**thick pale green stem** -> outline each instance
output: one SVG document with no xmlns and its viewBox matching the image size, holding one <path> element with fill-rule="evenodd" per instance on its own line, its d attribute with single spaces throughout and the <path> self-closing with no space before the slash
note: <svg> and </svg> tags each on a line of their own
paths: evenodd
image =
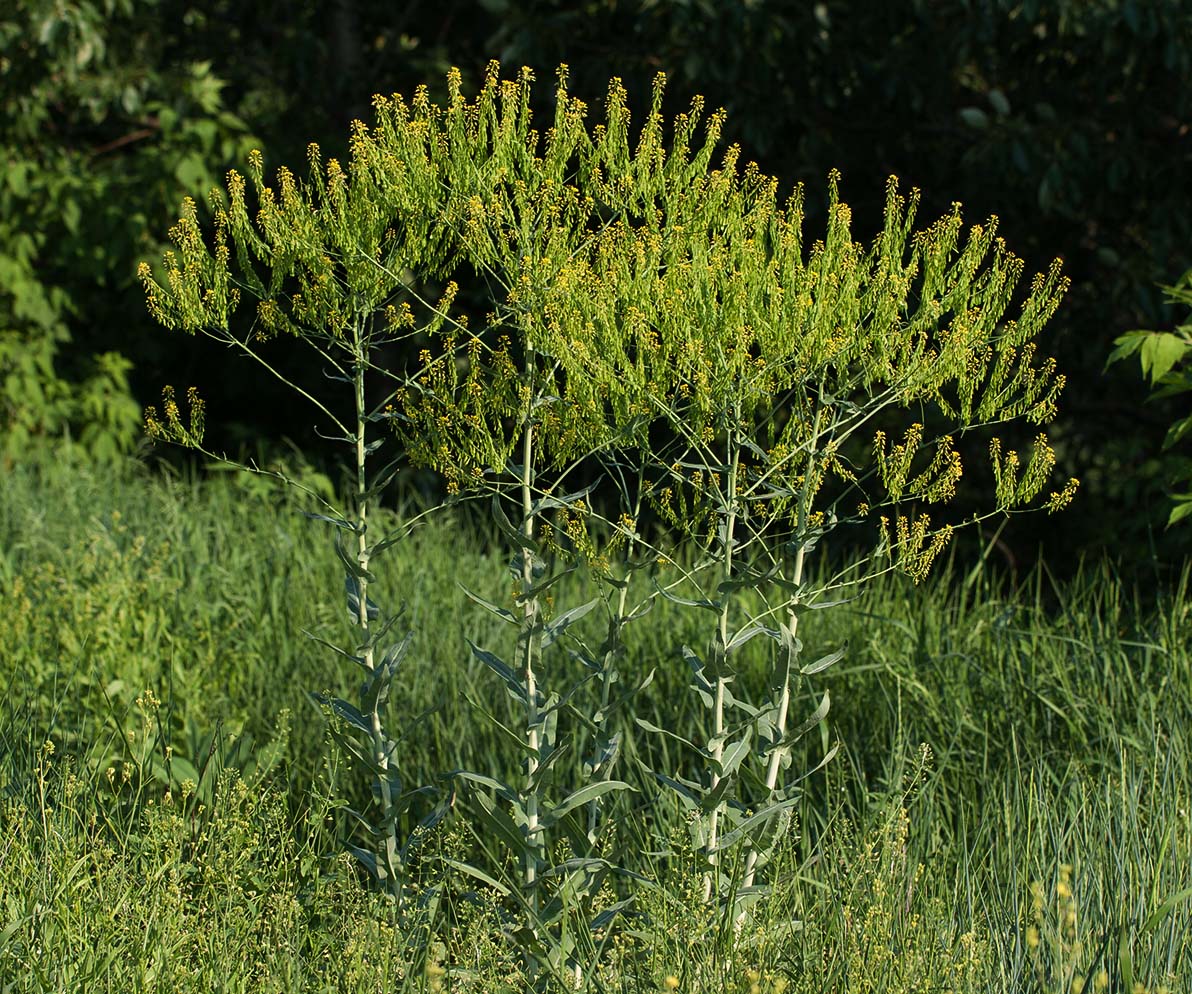
<svg viewBox="0 0 1192 994">
<path fill-rule="evenodd" d="M 355 392 L 356 507 L 357 559 L 362 572 L 368 572 L 369 556 L 366 532 L 367 518 L 366 432 L 367 428 L 364 375 L 367 364 L 367 345 L 362 328 L 356 326 L 353 374 Z M 379 708 L 375 706 L 365 717 L 369 721 L 374 762 L 380 771 L 379 782 L 380 805 L 387 834 L 385 842 L 385 862 L 390 884 L 396 883 L 396 875 L 393 863 L 396 849 L 393 828 L 388 822 L 393 802 L 388 775 L 389 762 Z M 376 669 L 375 649 L 368 642 L 369 625 L 367 592 L 369 584 L 363 575 L 357 578 L 358 602 L 357 620 L 365 640 L 364 663 L 370 672 Z"/>
<path fill-rule="evenodd" d="M 609 622 L 609 631 L 606 646 L 606 657 L 602 662 L 600 714 L 602 718 L 600 730 L 603 730 L 603 723 L 607 721 L 607 710 L 611 695 L 615 662 L 622 652 L 621 630 L 625 622 L 625 614 L 628 592 L 628 575 L 627 573 L 618 592 L 616 609 Z M 588 805 L 588 843 L 594 847 L 597 838 L 599 825 L 599 799 L 593 799 Z M 608 780 L 610 772 L 609 768 L 602 768 L 598 775 L 598 780 Z"/>
<path fill-rule="evenodd" d="M 776 789 L 783 759 L 791 747 L 780 744 L 786 730 L 791 696 L 792 675 L 798 664 L 796 642 L 799 618 L 796 610 L 798 593 L 790 598 L 788 604 L 786 657 L 783 664 L 783 674 L 778 694 L 775 722 L 775 735 L 778 743 L 769 753 L 765 783 L 768 799 L 772 798 Z M 807 469 L 804 475 L 803 489 L 800 495 L 796 526 L 800 537 L 805 532 L 810 516 L 811 502 L 815 487 L 815 459 L 821 427 L 821 407 L 817 412 L 813 427 Z M 800 539 L 789 579 L 796 587 L 801 584 L 806 562 L 806 542 Z M 747 853 L 743 885 L 747 888 L 753 885 L 759 856 L 756 850 L 752 849 Z"/>
<path fill-rule="evenodd" d="M 541 836 L 538 790 L 535 779 L 540 764 L 539 759 L 542 744 L 540 730 L 541 717 L 538 707 L 538 683 L 536 669 L 541 643 L 539 598 L 535 595 L 525 598 L 519 643 L 526 703 L 526 734 L 529 751 L 524 797 L 526 816 L 527 845 L 523 865 L 523 879 L 527 904 L 527 923 L 532 931 L 537 929 L 538 898 L 536 893 L 540 856 L 545 843 Z M 523 593 L 532 589 L 535 581 L 534 573 L 535 559 L 533 550 L 529 547 L 535 535 L 535 516 L 533 508 L 534 469 L 533 465 L 535 438 L 532 407 L 528 402 L 524 414 L 520 490 L 523 534 L 528 541 L 521 552 L 521 585 Z M 535 352 L 528 348 L 526 360 L 526 376 L 529 396 L 533 398 L 535 374 Z"/>
<path fill-rule="evenodd" d="M 722 595 L 717 634 L 718 643 L 714 648 L 717 664 L 714 700 L 712 759 L 715 765 L 711 778 L 710 789 L 715 790 L 722 778 L 716 770 L 723 758 L 725 722 L 725 695 L 729 680 L 727 668 L 731 594 L 726 590 Z M 734 428 L 729 431 L 728 473 L 725 514 L 722 522 L 723 532 L 723 555 L 722 564 L 723 578 L 726 583 L 732 578 L 733 554 L 733 536 L 737 514 L 737 492 L 740 450 L 739 442 Z M 704 900 L 711 900 L 714 888 L 714 877 L 718 877 L 719 857 L 714 851 L 719 840 L 720 818 L 724 804 L 720 804 L 710 813 L 707 842 L 713 869 L 706 874 L 704 884 Z"/>
<path fill-rule="evenodd" d="M 539 604 L 536 596 L 527 598 L 523 607 L 523 660 L 524 682 L 527 700 L 526 707 L 527 739 L 530 751 L 527 766 L 526 797 L 527 832 L 530 845 L 525 855 L 524 876 L 531 911 L 536 910 L 536 897 L 533 889 L 537 875 L 537 855 L 539 820 L 537 792 L 534 787 L 534 777 L 539 765 L 538 759 L 540 744 L 535 661 L 537 636 L 533 633 L 538 621 Z M 527 539 L 533 539 L 532 488 L 533 426 L 527 421 L 524 432 L 521 489 L 524 534 Z M 522 590 L 529 590 L 533 585 L 533 553 L 527 548 L 522 550 Z"/>
</svg>

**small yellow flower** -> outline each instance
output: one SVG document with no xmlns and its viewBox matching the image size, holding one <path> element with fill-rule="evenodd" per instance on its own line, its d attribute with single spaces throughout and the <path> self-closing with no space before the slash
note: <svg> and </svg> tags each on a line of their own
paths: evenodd
<svg viewBox="0 0 1192 994">
<path fill-rule="evenodd" d="M 679 986 L 679 979 L 674 975 L 669 975 L 664 978 L 662 986 L 665 990 L 672 991 L 676 990 Z"/>
</svg>

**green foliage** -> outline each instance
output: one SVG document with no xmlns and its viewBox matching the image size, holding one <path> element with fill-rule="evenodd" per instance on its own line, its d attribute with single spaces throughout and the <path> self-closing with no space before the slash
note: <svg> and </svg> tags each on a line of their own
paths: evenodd
<svg viewBox="0 0 1192 994">
<path fill-rule="evenodd" d="M 1106 363 L 1106 367 L 1137 354 L 1140 362 L 1142 374 L 1152 387 L 1152 399 L 1175 397 L 1192 392 L 1192 370 L 1185 363 L 1192 351 L 1192 322 L 1177 326 L 1173 332 L 1135 330 L 1115 338 L 1115 346 Z M 1174 284 L 1165 288 L 1169 302 L 1174 305 L 1192 306 L 1192 269 Z M 1163 450 L 1172 449 L 1180 443 L 1192 428 L 1192 414 L 1181 418 L 1171 425 L 1163 442 Z M 1192 514 L 1192 493 L 1176 493 L 1168 521 L 1169 526 Z M 1174 464 L 1178 475 L 1177 486 L 1186 486 L 1192 479 L 1187 459 L 1183 457 Z"/>
<path fill-rule="evenodd" d="M 111 328 L 121 309 L 112 296 L 130 285 L 134 260 L 147 249 L 144 232 L 151 218 L 175 202 L 181 191 L 209 186 L 216 176 L 215 163 L 243 152 L 246 126 L 225 108 L 209 63 L 170 64 L 164 53 L 167 41 L 144 24 L 143 15 L 158 6 L 149 0 L 92 0 L 66 5 L 40 0 L 15 0 L 0 16 L 0 269 L 0 455 L 8 462 L 21 457 L 36 436 L 72 438 L 89 456 L 109 463 L 136 444 L 139 410 L 129 384 L 131 341 L 112 340 Z"/>
<path fill-rule="evenodd" d="M 432 984 L 478 992 L 526 988 L 500 897 L 447 871 L 437 857 L 481 861 L 464 798 L 427 838 L 417 879 L 445 892 L 432 938 L 403 930 L 383 892 L 366 884 L 338 851 L 352 825 L 340 804 L 367 805 L 367 786 L 339 765 L 340 753 L 310 720 L 304 686 L 350 698 L 356 674 L 332 669 L 301 627 L 335 639 L 344 608 L 322 534 L 305 526 L 300 493 L 258 494 L 227 473 L 199 482 L 35 461 L 0 477 L 0 685 L 0 829 L 6 842 L 0 875 L 5 911 L 0 971 L 19 992 L 83 985 L 139 990 L 425 990 Z M 1192 705 L 1191 614 L 1186 589 L 1145 605 L 1107 569 L 1065 583 L 1014 588 L 942 571 L 916 586 L 893 574 L 872 583 L 863 602 L 818 614 L 809 653 L 849 640 L 849 659 L 824 672 L 842 757 L 811 782 L 769 867 L 777 884 L 740 933 L 703 900 L 703 873 L 678 804 L 617 807 L 605 857 L 646 877 L 631 928 L 603 946 L 591 984 L 645 994 L 667 988 L 711 992 L 842 990 L 851 976 L 865 989 L 902 994 L 944 986 L 975 994 L 1062 989 L 1048 944 L 1062 940 L 1061 867 L 1070 863 L 1082 976 L 1107 972 L 1112 988 L 1186 989 L 1192 827 L 1187 716 Z M 466 636 L 492 645 L 506 625 L 468 610 L 456 580 L 475 590 L 498 589 L 506 573 L 497 537 L 442 520 L 414 532 L 401 555 L 377 562 L 379 586 L 404 591 L 423 635 L 396 708 L 400 724 L 442 701 L 477 701 L 511 721 L 519 711 L 493 693 L 487 669 L 460 650 Z M 450 764 L 516 771 L 523 750 L 468 706 L 446 708 L 400 748 L 412 779 Z M 700 623 L 679 605 L 660 600 L 643 625 L 630 625 L 622 678 L 638 683 L 667 649 L 699 637 Z M 666 666 L 633 703 L 638 716 L 691 738 L 701 734 L 701 713 L 682 692 L 685 676 Z M 176 768 L 224 765 L 216 795 L 156 777 L 169 745 Z M 667 740 L 629 728 L 624 750 L 659 768 L 669 761 Z M 732 689 L 750 700 L 766 692 L 766 655 L 752 652 Z M 556 777 L 580 779 L 584 755 L 572 751 L 555 761 Z M 558 598 L 569 603 L 585 590 L 576 573 L 558 580 Z M 802 741 L 792 765 L 806 769 L 821 746 Z M 598 641 L 604 628 L 592 614 L 577 626 Z M 1042 884 L 1042 923 L 1037 925 L 1031 883 Z M 288 736 L 278 711 L 294 709 Z M 631 764 L 626 778 L 646 787 Z"/>
<path fill-rule="evenodd" d="M 954 438 L 974 427 L 1050 419 L 1064 381 L 1049 358 L 1035 364 L 1035 340 L 1067 288 L 1057 266 L 1035 278 L 1014 319 L 1006 316 L 1023 266 L 996 237 L 996 219 L 965 234 L 958 208 L 924 231 L 913 232 L 916 202 L 888 184 L 884 229 L 869 247 L 855 242 L 832 176 L 825 239 L 805 248 L 802 189 L 780 207 L 775 183 L 731 148 L 713 165 L 722 119 L 714 114 L 702 129 L 700 101 L 665 134 L 662 76 L 632 149 L 626 93 L 613 81 L 602 123 L 590 128 L 560 69 L 552 123 L 541 135 L 530 108 L 531 73 L 503 82 L 494 63 L 473 102 L 452 72 L 444 107 L 420 88 L 411 100 L 376 97 L 374 126 L 354 123 L 347 167 L 310 145 L 305 182 L 283 167 L 271 187 L 259 152 L 210 197 L 214 230 L 206 236 L 194 201 L 186 201 L 159 274 L 140 266 L 151 314 L 168 327 L 203 333 L 249 356 L 313 404 L 354 458 L 352 505 L 313 516 L 333 526 L 356 644 L 331 649 L 366 673 L 356 702 L 320 694 L 338 742 L 373 779 L 376 817 L 353 811 L 370 843 L 353 851 L 402 899 L 422 835 L 398 835 L 433 790 L 404 784 L 386 709 L 413 638 L 389 635 L 400 615 L 371 601 L 372 561 L 405 541 L 404 531 L 373 538 L 367 513 L 406 458 L 443 474 L 452 493 L 489 499 L 495 528 L 511 545 L 512 600 L 485 591 L 468 598 L 516 631 L 511 656 L 469 638 L 474 658 L 495 673 L 520 713 L 516 732 L 493 709 L 477 709 L 503 735 L 520 743 L 523 777 L 461 767 L 444 775 L 472 807 L 482 850 L 498 839 L 517 869 L 487 850 L 485 864 L 450 857 L 445 865 L 500 893 L 518 915 L 528 971 L 584 977 L 598 951 L 590 942 L 633 904 L 600 900 L 606 884 L 625 872 L 604 856 L 616 806 L 635 788 L 612 771 L 629 723 L 673 741 L 683 760 L 644 768 L 687 809 L 706 900 L 745 913 L 767 891 L 760 878 L 810 777 L 832 758 L 825 733 L 811 771 L 789 774 L 795 746 L 829 714 L 828 692 L 800 723 L 791 718 L 799 685 L 845 657 L 840 647 L 804 663 L 799 618 L 894 568 L 923 580 L 954 527 L 933 528 L 923 506 L 948 502 L 963 471 Z M 623 629 L 661 597 L 709 617 L 701 650 L 681 650 L 707 715 L 703 743 L 645 719 L 632 702 L 649 684 L 622 681 Z M 887 509 L 877 549 L 822 585 L 809 583 L 808 559 L 823 535 Z M 350 418 L 279 374 L 256 344 L 275 335 L 312 351 L 328 377 L 350 388 Z M 994 515 L 1031 503 L 1047 485 L 1055 459 L 1043 435 L 1025 469 L 993 439 Z M 150 434 L 202 450 L 203 407 L 193 393 L 188 425 L 167 387 L 162 412 L 146 411 Z M 759 633 L 769 637 L 769 691 L 756 699 L 734 692 L 742 649 Z M 598 515 L 571 474 L 591 462 L 617 482 L 621 505 Z M 677 579 L 658 582 L 628 610 L 633 573 L 685 559 Z M 386 442 L 368 432 L 387 421 L 403 450 L 380 474 L 369 473 L 369 457 Z M 382 347 L 427 342 L 414 368 L 380 364 Z M 607 636 L 595 650 L 579 623 L 604 601 Z M 647 506 L 671 526 L 669 535 L 647 540 L 635 524 Z M 255 299 L 253 330 L 242 335 L 234 318 L 244 295 Z M 589 589 L 574 603 L 561 601 L 562 581 L 576 573 Z M 874 424 L 915 419 L 892 448 Z M 566 754 L 587 755 L 579 780 L 559 775 Z M 1074 479 L 1045 502 L 1053 512 L 1071 501 Z M 484 301 L 482 322 L 456 303 L 461 298 Z M 422 832 L 446 816 L 449 800 L 422 818 Z M 736 851 L 745 853 L 740 879 L 725 872 Z M 433 916 L 439 893 L 421 895 L 419 910 Z M 930 417 L 938 435 L 926 442 L 920 420 Z"/>
</svg>

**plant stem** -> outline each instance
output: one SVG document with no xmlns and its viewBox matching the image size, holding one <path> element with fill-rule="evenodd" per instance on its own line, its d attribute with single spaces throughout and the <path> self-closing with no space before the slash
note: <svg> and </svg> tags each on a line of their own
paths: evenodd
<svg viewBox="0 0 1192 994">
<path fill-rule="evenodd" d="M 611 690 L 616 674 L 616 662 L 624 651 L 621 631 L 624 626 L 629 584 L 629 574 L 627 570 L 619 588 L 615 612 L 610 616 L 601 675 L 601 692 L 597 740 L 595 746 L 601 750 L 607 742 L 607 738 L 601 734 L 608 718 L 607 711 L 611 695 Z M 599 810 L 599 799 L 593 799 L 588 805 L 588 840 L 590 847 L 595 845 L 598 832 Z M 599 771 L 596 781 L 608 779 L 611 770 L 606 767 Z M 632 545 L 631 539 L 626 554 L 627 558 L 631 555 Z"/>
<path fill-rule="evenodd" d="M 784 634 L 786 652 L 783 664 L 783 675 L 779 689 L 775 722 L 776 745 L 770 751 L 765 781 L 767 800 L 772 799 L 776 788 L 783 758 L 789 751 L 789 745 L 781 744 L 786 730 L 790 702 L 792 674 L 798 663 L 797 634 L 799 620 L 796 608 L 799 602 L 799 594 L 795 591 L 788 600 L 788 614 Z M 805 567 L 807 542 L 802 537 L 809 521 L 811 500 L 815 490 L 815 460 L 820 432 L 822 407 L 817 410 L 812 431 L 807 466 L 800 495 L 796 521 L 797 536 L 799 540 L 789 580 L 797 587 L 801 582 Z M 746 888 L 753 886 L 759 856 L 756 849 L 751 848 L 746 857 L 745 871 L 742 886 Z"/>
<path fill-rule="evenodd" d="M 538 904 L 535 886 L 538 870 L 540 839 L 538 800 L 535 778 L 539 765 L 540 736 L 539 731 L 538 692 L 535 666 L 539 645 L 539 601 L 536 595 L 527 598 L 524 603 L 521 634 L 524 687 L 526 694 L 526 724 L 529 755 L 527 762 L 526 794 L 527 844 L 524 860 L 524 882 L 530 928 L 535 930 Z M 522 529 L 528 545 L 535 535 L 532 497 L 534 432 L 531 407 L 528 402 L 525 414 L 522 451 L 522 471 L 520 484 L 522 508 Z M 530 547 L 522 548 L 521 563 L 522 592 L 532 589 L 534 582 L 534 555 Z M 534 353 L 528 350 L 526 362 L 530 389 L 529 396 L 533 397 Z"/>
<path fill-rule="evenodd" d="M 712 747 L 713 772 L 709 789 L 715 790 L 722 778 L 717 770 L 723 757 L 724 741 L 725 693 L 729 682 L 727 653 L 731 594 L 726 588 L 722 595 L 716 640 L 712 650 L 716 668 Z M 728 434 L 728 473 L 725 511 L 723 521 L 722 557 L 723 579 L 726 584 L 731 580 L 733 563 L 733 535 L 737 513 L 737 494 L 740 448 L 737 425 L 740 419 L 735 417 Z M 714 877 L 718 877 L 719 859 L 715 851 L 719 838 L 720 817 L 723 806 L 721 802 L 710 814 L 707 842 L 712 868 L 706 873 L 704 883 L 704 900 L 709 901 L 713 895 Z"/>
<path fill-rule="evenodd" d="M 367 520 L 366 432 L 367 428 L 364 381 L 368 346 L 363 329 L 357 323 L 354 336 L 353 377 L 355 390 L 356 506 L 357 560 L 363 573 L 368 571 L 369 558 L 366 532 Z M 365 718 L 369 721 L 374 762 L 381 774 L 378 778 L 382 820 L 385 829 L 385 866 L 391 887 L 397 883 L 394 861 L 396 854 L 395 825 L 391 824 L 390 814 L 393 802 L 388 774 L 389 762 L 378 703 Z M 356 578 L 358 595 L 357 620 L 364 637 L 364 664 L 371 673 L 376 669 L 375 650 L 368 637 L 369 628 L 368 605 L 368 580 L 363 575 Z"/>
</svg>

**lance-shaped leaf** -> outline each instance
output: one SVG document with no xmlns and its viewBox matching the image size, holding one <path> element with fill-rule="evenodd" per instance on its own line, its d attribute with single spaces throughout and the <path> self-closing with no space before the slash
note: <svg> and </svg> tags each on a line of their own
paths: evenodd
<svg viewBox="0 0 1192 994">
<path fill-rule="evenodd" d="M 690 740 L 677 733 L 654 724 L 639 716 L 634 716 L 634 722 L 645 731 L 671 739 L 687 747 L 702 756 L 706 755 L 705 751 Z"/>
<path fill-rule="evenodd" d="M 541 748 L 539 751 L 540 759 L 538 766 L 528 780 L 528 791 L 537 792 L 552 779 L 553 770 L 560 760 L 569 754 L 571 749 L 570 743 L 564 742 L 547 752 L 543 757 Z"/>
<path fill-rule="evenodd" d="M 660 584 L 656 578 L 651 577 L 658 593 L 667 600 L 682 606 L 701 608 L 711 611 L 719 611 L 721 607 L 720 602 L 704 598 L 700 599 L 690 599 L 680 597 L 672 593 Z"/>
<path fill-rule="evenodd" d="M 525 603 L 529 600 L 538 596 L 547 589 L 575 571 L 578 566 L 571 566 L 555 572 L 549 576 L 517 594 L 516 601 L 519 605 Z"/>
<path fill-rule="evenodd" d="M 506 663 L 494 654 L 478 646 L 469 639 L 467 641 L 475 657 L 490 668 L 502 679 L 512 696 L 523 704 L 528 703 L 528 696 L 524 685 L 518 674 Z"/>
<path fill-rule="evenodd" d="M 752 730 L 747 727 L 744 736 L 725 748 L 718 764 L 713 759 L 713 765 L 719 767 L 717 771 L 721 777 L 726 778 L 732 776 L 745 758 L 749 755 L 752 743 Z"/>
<path fill-rule="evenodd" d="M 325 522 L 337 527 L 354 533 L 357 530 L 355 524 L 342 517 L 334 516 L 330 516 L 318 513 L 303 511 L 302 514 L 309 519 Z"/>
<path fill-rule="evenodd" d="M 302 632 L 306 637 L 346 659 L 355 663 L 366 670 L 368 669 L 366 661 L 362 656 L 354 655 L 326 640 L 314 634 L 307 630 L 303 629 Z"/>
<path fill-rule="evenodd" d="M 839 650 L 827 654 L 801 668 L 800 672 L 805 675 L 810 675 L 818 673 L 828 668 L 843 659 L 846 654 L 848 644 L 846 640 Z"/>
<path fill-rule="evenodd" d="M 612 791 L 625 790 L 634 790 L 627 782 L 607 780 L 586 785 L 576 790 L 546 814 L 543 820 L 543 825 L 548 828 L 555 824 L 569 812 Z"/>
<path fill-rule="evenodd" d="M 775 641 L 781 641 L 782 636 L 780 631 L 758 624 L 752 624 L 741 629 L 730 638 L 725 648 L 726 652 L 732 652 L 746 644 L 758 634 L 763 634 Z"/>
<path fill-rule="evenodd" d="M 513 624 L 520 624 L 520 619 L 511 611 L 498 605 L 475 593 L 457 581 L 457 585 L 467 597 L 490 613 L 504 621 Z"/>
<path fill-rule="evenodd" d="M 457 779 L 476 784 L 494 792 L 509 804 L 517 804 L 517 793 L 514 788 L 491 776 L 461 769 L 456 769 L 444 775 L 444 779 Z"/>
<path fill-rule="evenodd" d="M 499 530 L 517 546 L 527 551 L 538 554 L 540 545 L 511 523 L 502 506 L 499 495 L 494 495 L 492 502 L 493 519 Z"/>
<path fill-rule="evenodd" d="M 798 796 L 783 799 L 771 804 L 740 822 L 733 830 L 724 835 L 710 852 L 719 852 L 729 849 L 742 839 L 754 832 L 764 829 L 769 820 L 798 802 Z"/>
<path fill-rule="evenodd" d="M 376 579 L 373 573 L 361 565 L 357 557 L 349 554 L 343 546 L 338 535 L 335 535 L 334 546 L 337 554 L 350 575 L 364 580 L 372 584 Z"/>
<path fill-rule="evenodd" d="M 570 625 L 581 619 L 600 603 L 600 598 L 598 597 L 586 603 L 570 609 L 557 616 L 545 624 L 542 643 L 544 649 L 553 644 L 566 630 Z"/>
<path fill-rule="evenodd" d="M 601 477 L 581 490 L 558 497 L 547 494 L 532 503 L 531 512 L 534 516 L 543 511 L 558 508 L 571 508 L 575 506 L 576 502 L 590 495 L 598 487 Z"/>
<path fill-rule="evenodd" d="M 465 693 L 464 698 L 475 714 L 490 724 L 507 743 L 519 751 L 531 755 L 537 755 L 536 750 L 531 747 L 524 736 L 514 731 L 504 724 L 492 713 L 490 708 L 483 706 L 472 697 Z"/>
<path fill-rule="evenodd" d="M 359 624 L 360 588 L 358 580 L 353 575 L 345 575 L 345 589 L 349 616 L 353 623 Z M 380 607 L 370 598 L 366 598 L 366 613 L 369 620 L 377 619 L 380 615 Z"/>
<path fill-rule="evenodd" d="M 472 865 L 450 857 L 443 857 L 444 864 L 479 881 L 487 886 L 492 888 L 504 897 L 509 898 L 512 894 L 509 888 L 484 871 Z"/>
<path fill-rule="evenodd" d="M 328 705 L 334 714 L 367 734 L 371 735 L 373 730 L 370 721 L 351 703 L 339 698 L 318 697 L 319 702 Z"/>
<path fill-rule="evenodd" d="M 825 690 L 822 700 L 814 712 L 797 727 L 788 731 L 783 737 L 778 746 L 785 747 L 796 742 L 810 730 L 819 724 L 826 716 L 830 709 L 830 691 Z"/>
</svg>

